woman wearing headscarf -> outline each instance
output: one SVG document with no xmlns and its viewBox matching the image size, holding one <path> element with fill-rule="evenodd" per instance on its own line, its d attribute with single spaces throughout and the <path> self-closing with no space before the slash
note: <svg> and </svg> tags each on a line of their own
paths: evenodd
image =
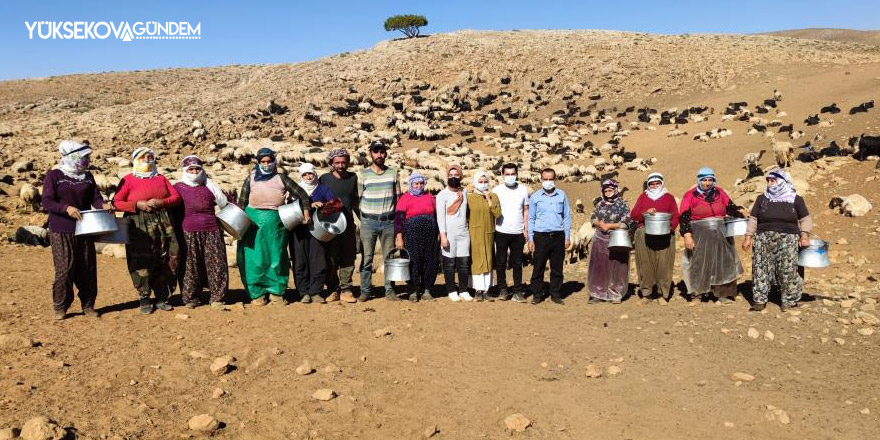
<svg viewBox="0 0 880 440">
<path fill-rule="evenodd" d="M 93 206 L 100 209 L 105 207 L 103 198 L 91 173 L 87 171 L 92 150 L 86 145 L 70 140 L 63 140 L 58 147 L 61 157 L 58 167 L 48 172 L 43 180 L 43 188 L 41 200 L 42 207 L 48 212 L 49 235 L 55 272 L 53 287 L 53 306 L 55 319 L 64 319 L 73 301 L 73 286 L 77 287 L 83 313 L 87 316 L 98 317 L 98 313 L 94 308 L 97 292 L 97 274 L 94 241 L 92 237 L 74 235 L 77 220 L 83 219 L 80 211 L 91 209 Z"/>
<path fill-rule="evenodd" d="M 679 211 L 675 198 L 667 191 L 663 175 L 659 173 L 652 173 L 647 178 L 645 191 L 639 196 L 629 215 L 637 225 L 634 240 L 635 257 L 639 281 L 639 293 L 642 298 L 651 298 L 656 284 L 658 293 L 668 302 L 672 295 L 672 274 L 675 255 L 675 240 L 674 233 L 678 223 Z M 665 235 L 647 235 L 645 229 L 645 214 L 653 215 L 659 213 L 670 214 L 670 233 Z"/>
<path fill-rule="evenodd" d="M 467 215 L 468 207 L 462 180 L 463 173 L 459 164 L 450 164 L 447 169 L 447 187 L 438 193 L 436 200 L 436 213 L 439 230 L 441 254 L 445 283 L 449 299 L 454 302 L 473 300 L 468 291 L 470 280 L 470 238 Z M 455 281 L 456 272 L 458 276 L 458 286 Z"/>
<path fill-rule="evenodd" d="M 228 288 L 228 275 L 226 250 L 222 232 L 215 215 L 215 206 L 222 208 L 228 204 L 225 192 L 204 172 L 202 160 L 193 154 L 182 159 L 180 180 L 173 186 L 180 196 L 183 206 L 182 217 L 177 220 L 182 221 L 183 251 L 183 269 L 181 286 L 183 301 L 187 307 L 193 308 L 199 305 L 198 295 L 204 287 L 210 292 L 210 304 L 212 308 L 221 308 Z"/>
<path fill-rule="evenodd" d="M 434 285 L 438 271 L 439 243 L 439 233 L 435 213 L 435 200 L 433 195 L 425 190 L 426 180 L 422 174 L 415 172 L 408 178 L 408 191 L 398 200 L 394 224 L 397 249 L 405 248 L 410 258 L 409 272 L 411 277 L 408 283 L 411 289 L 409 300 L 414 302 L 420 300 L 429 300 L 434 299 L 428 290 Z"/>
<path fill-rule="evenodd" d="M 752 258 L 753 298 L 751 310 L 760 311 L 766 307 L 769 291 L 774 283 L 780 286 L 782 300 L 780 306 L 783 311 L 797 306 L 802 294 L 802 280 L 798 273 L 798 248 L 809 246 L 809 234 L 812 228 L 812 221 L 803 198 L 796 193 L 790 175 L 782 169 L 776 168 L 766 174 L 767 187 L 765 193 L 758 196 L 750 212 L 748 229 L 742 247 L 746 252 L 754 245 Z"/>
<path fill-rule="evenodd" d="M 478 170 L 473 177 L 473 192 L 467 194 L 467 203 L 468 223 L 471 246 L 471 285 L 475 292 L 475 301 L 483 301 L 489 298 L 486 293 L 494 284 L 493 276 L 494 236 L 495 219 L 501 216 L 501 208 L 497 194 L 491 192 L 490 177 L 486 171 Z"/>
<path fill-rule="evenodd" d="M 628 229 L 631 222 L 629 207 L 620 194 L 618 182 L 612 179 L 606 179 L 601 184 L 601 197 L 596 204 L 591 217 L 591 223 L 596 231 L 593 238 L 589 257 L 588 276 L 588 284 L 590 295 L 589 303 L 610 302 L 616 304 L 620 304 L 628 289 L 629 259 L 629 250 L 609 249 L 610 231 L 620 229 Z"/>
<path fill-rule="evenodd" d="M 129 219 L 129 242 L 126 246 L 126 262 L 134 285 L 140 297 L 140 311 L 143 315 L 152 313 L 154 305 L 150 298 L 151 290 L 155 298 L 155 308 L 166 311 L 174 309 L 166 302 L 175 287 L 180 247 L 168 209 L 180 203 L 180 196 L 166 177 L 158 173 L 155 153 L 150 148 L 138 147 L 132 154 L 133 173 L 123 176 L 113 202 L 114 206 L 125 213 L 124 216 Z"/>
<path fill-rule="evenodd" d="M 278 211 L 278 207 L 285 204 L 290 197 L 297 200 L 303 212 L 305 225 L 311 220 L 309 198 L 305 191 L 285 174 L 279 174 L 277 170 L 278 164 L 275 151 L 265 147 L 257 151 L 255 167 L 243 184 L 239 200 L 253 224 L 238 243 L 237 261 L 242 281 L 254 305 L 267 305 L 270 296 L 273 303 L 288 304 L 283 296 L 288 285 L 290 265 L 288 254 L 288 232 L 281 221 Z"/>
<path fill-rule="evenodd" d="M 301 296 L 301 302 L 307 304 L 313 301 L 320 303 L 327 303 L 322 293 L 326 277 L 327 266 L 326 243 L 322 242 L 314 237 L 309 230 L 309 225 L 298 225 L 291 233 L 290 246 L 294 261 L 294 279 L 297 289 Z M 302 163 L 299 168 L 300 179 L 298 185 L 308 194 L 310 206 L 314 211 L 316 220 L 318 215 L 318 210 L 335 198 L 329 187 L 320 183 L 317 177 L 316 168 L 311 163 Z"/>
<path fill-rule="evenodd" d="M 682 273 L 690 297 L 702 299 L 712 291 L 722 304 L 733 303 L 737 293 L 736 282 L 743 269 L 732 239 L 726 237 L 725 217 L 745 217 L 745 210 L 734 203 L 722 188 L 717 186 L 715 173 L 711 168 L 705 167 L 699 170 L 697 176 L 697 185 L 688 191 L 682 198 L 680 209 L 680 234 L 684 237 L 685 249 L 682 260 Z"/>
</svg>

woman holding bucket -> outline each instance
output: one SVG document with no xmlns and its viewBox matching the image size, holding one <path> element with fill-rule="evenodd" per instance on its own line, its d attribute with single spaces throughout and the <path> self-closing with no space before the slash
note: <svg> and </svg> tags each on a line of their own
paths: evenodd
<svg viewBox="0 0 880 440">
<path fill-rule="evenodd" d="M 183 217 L 177 220 L 182 221 L 183 254 L 182 295 L 185 306 L 192 309 L 200 304 L 196 296 L 204 287 L 210 291 L 210 307 L 216 309 L 222 308 L 224 298 L 228 289 L 228 266 L 224 239 L 214 211 L 215 206 L 222 208 L 228 204 L 226 196 L 222 189 L 206 175 L 201 159 L 193 154 L 182 159 L 180 181 L 173 186 L 183 201 Z"/>
<path fill-rule="evenodd" d="M 399 200 L 396 207 L 395 226 L 396 248 L 401 249 L 406 249 L 410 259 L 409 271 L 410 277 L 408 283 L 411 289 L 409 300 L 414 302 L 420 300 L 429 300 L 434 299 L 428 290 L 434 285 L 438 271 L 439 253 L 439 232 L 435 212 L 435 200 L 433 195 L 425 191 L 426 178 L 421 174 L 416 172 L 409 177 L 409 189 Z"/>
<path fill-rule="evenodd" d="M 129 242 L 126 246 L 126 262 L 134 285 L 140 297 L 140 311 L 143 315 L 152 313 L 154 305 L 150 299 L 151 289 L 155 297 L 155 308 L 168 312 L 174 308 L 166 302 L 175 287 L 180 247 L 167 209 L 180 203 L 180 196 L 165 176 L 158 173 L 155 153 L 150 148 L 138 147 L 132 154 L 133 173 L 123 176 L 113 202 L 114 206 L 125 213 L 125 217 L 130 220 L 129 231 Z"/>
<path fill-rule="evenodd" d="M 471 285 L 475 292 L 475 300 L 479 302 L 488 299 L 487 291 L 494 285 L 493 275 L 494 237 L 494 230 L 495 219 L 501 216 L 501 209 L 498 195 L 491 191 L 489 174 L 485 171 L 479 169 L 473 177 L 473 191 L 467 194 L 467 213 L 470 239 L 471 271 Z"/>
<path fill-rule="evenodd" d="M 647 177 L 645 191 L 639 196 L 630 214 L 637 227 L 634 238 L 635 257 L 639 281 L 639 293 L 642 298 L 651 299 L 655 284 L 659 295 L 668 302 L 672 295 L 672 274 L 675 255 L 675 241 L 674 232 L 678 224 L 679 210 L 675 199 L 666 189 L 663 174 L 653 173 Z M 646 220 L 651 222 L 650 227 L 646 227 Z M 658 225 L 655 231 L 654 224 Z"/>
<path fill-rule="evenodd" d="M 89 146 L 70 140 L 65 140 L 60 143 L 58 148 L 61 156 L 59 167 L 49 171 L 44 178 L 41 205 L 48 212 L 49 234 L 55 273 L 53 285 L 53 306 L 55 319 L 64 319 L 73 301 L 73 286 L 77 286 L 84 316 L 99 317 L 98 312 L 94 308 L 97 291 L 97 278 L 96 255 L 93 237 L 74 235 L 76 222 L 82 219 L 81 211 L 88 210 L 94 206 L 100 209 L 105 207 L 103 198 L 92 175 L 88 170 L 90 155 L 92 151 Z"/>
<path fill-rule="evenodd" d="M 295 227 L 291 233 L 291 253 L 294 257 L 294 281 L 301 298 L 302 303 L 307 304 L 313 301 L 320 303 L 327 303 L 322 294 L 326 277 L 327 263 L 326 244 L 313 236 L 310 231 L 308 225 L 302 224 Z M 299 168 L 300 179 L 298 184 L 308 196 L 310 205 L 316 211 L 315 220 L 317 220 L 317 210 L 334 199 L 332 191 L 325 185 L 321 184 L 318 180 L 315 166 L 309 163 L 302 163 Z"/>
<path fill-rule="evenodd" d="M 775 283 L 780 286 L 781 294 L 780 308 L 784 311 L 797 306 L 802 294 L 802 280 L 798 273 L 798 248 L 808 246 L 812 221 L 803 198 L 797 195 L 789 174 L 782 169 L 776 168 L 769 171 L 766 176 L 767 186 L 765 193 L 758 196 L 751 210 L 748 228 L 742 247 L 746 251 L 753 247 L 753 292 L 752 311 L 760 311 L 765 308 L 771 286 Z"/>
<path fill-rule="evenodd" d="M 305 225 L 310 221 L 310 208 L 308 194 L 287 176 L 277 172 L 276 152 L 265 146 L 256 153 L 257 164 L 244 183 L 241 192 L 240 201 L 253 225 L 239 241 L 237 253 L 237 262 L 243 283 L 253 303 L 260 306 L 267 304 L 269 295 L 273 303 L 287 304 L 283 296 L 288 283 L 290 265 L 288 255 L 288 233 L 279 216 L 278 208 L 285 203 L 290 196 L 296 199 L 302 209 Z"/>
<path fill-rule="evenodd" d="M 683 196 L 680 209 L 680 233 L 684 238 L 686 248 L 682 261 L 683 278 L 692 299 L 703 298 L 711 292 L 723 303 L 732 303 L 737 293 L 736 282 L 743 269 L 733 241 L 726 236 L 725 216 L 744 218 L 746 214 L 745 209 L 736 205 L 729 197 L 724 190 L 716 186 L 716 177 L 712 168 L 704 167 L 698 171 L 697 184 Z"/>
<path fill-rule="evenodd" d="M 601 184 L 601 198 L 597 203 L 591 217 L 591 224 L 596 230 L 592 243 L 589 260 L 588 273 L 588 285 L 590 293 L 589 303 L 610 302 L 614 304 L 620 304 L 628 289 L 629 259 L 629 249 L 617 249 L 609 247 L 611 231 L 628 228 L 630 222 L 630 208 L 620 195 L 619 185 L 614 179 L 606 179 Z"/>
</svg>

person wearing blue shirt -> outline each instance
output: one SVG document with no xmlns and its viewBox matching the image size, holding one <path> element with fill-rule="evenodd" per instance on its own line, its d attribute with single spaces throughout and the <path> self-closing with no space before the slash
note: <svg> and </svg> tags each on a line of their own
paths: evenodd
<svg viewBox="0 0 880 440">
<path fill-rule="evenodd" d="M 530 285 L 533 295 L 531 304 L 538 304 L 543 301 L 543 281 L 545 268 L 549 259 L 550 269 L 550 299 L 557 304 L 563 304 L 561 289 L 563 282 L 563 266 L 565 250 L 570 246 L 571 218 L 570 206 L 565 192 L 555 187 L 556 172 L 550 168 L 545 168 L 541 173 L 542 189 L 534 192 L 529 199 L 528 220 L 529 249 L 534 255 L 533 261 L 534 265 Z"/>
</svg>

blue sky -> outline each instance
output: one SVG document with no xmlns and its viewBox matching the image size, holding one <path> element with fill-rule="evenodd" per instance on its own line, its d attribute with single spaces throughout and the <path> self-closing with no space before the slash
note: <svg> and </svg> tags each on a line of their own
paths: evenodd
<svg viewBox="0 0 880 440">
<path fill-rule="evenodd" d="M 411 13 L 426 15 L 430 23 L 423 33 L 447 32 L 462 29 L 608 29 L 660 33 L 752 33 L 773 30 L 815 27 L 880 29 L 880 0 L 774 0 L 694 1 L 688 0 L 656 1 L 524 1 L 452 0 L 431 2 L 423 1 L 223 1 L 107 1 L 5 0 L 0 3 L 0 80 L 78 73 L 237 64 L 261 64 L 306 61 L 341 52 L 369 48 L 379 41 L 400 35 L 384 31 L 381 24 L 388 15 Z M 42 21 L 187 21 L 201 24 L 201 40 L 122 41 L 116 40 L 31 40 L 25 22 Z"/>
</svg>

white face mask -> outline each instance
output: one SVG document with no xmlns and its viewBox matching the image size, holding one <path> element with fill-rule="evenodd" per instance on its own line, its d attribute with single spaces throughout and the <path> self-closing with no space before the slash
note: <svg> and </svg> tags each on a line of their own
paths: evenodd
<svg viewBox="0 0 880 440">
<path fill-rule="evenodd" d="M 555 182 L 552 180 L 543 180 L 542 182 L 542 186 L 545 191 L 551 191 L 555 189 Z"/>
<path fill-rule="evenodd" d="M 483 192 L 487 191 L 489 186 L 488 183 L 477 183 L 475 186 L 475 188 L 479 191 Z"/>
<path fill-rule="evenodd" d="M 511 187 L 517 184 L 517 176 L 515 175 L 505 175 L 504 178 L 504 182 L 506 186 L 511 186 Z"/>
</svg>

